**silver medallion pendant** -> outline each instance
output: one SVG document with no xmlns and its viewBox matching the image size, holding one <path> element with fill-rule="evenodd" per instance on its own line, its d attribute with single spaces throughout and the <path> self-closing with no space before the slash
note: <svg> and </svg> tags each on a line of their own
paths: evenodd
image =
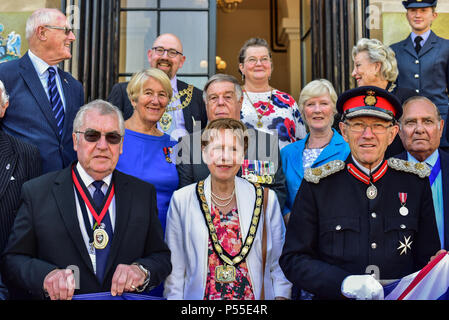
<svg viewBox="0 0 449 320">
<path fill-rule="evenodd" d="M 409 213 L 408 207 L 407 209 L 405 206 L 402 206 L 399 210 L 400 215 L 404 216 L 404 217 L 408 215 Z"/>
<path fill-rule="evenodd" d="M 370 185 L 367 189 L 366 192 L 366 196 L 367 194 L 368 199 L 372 200 L 376 198 L 377 196 L 377 189 L 374 185 Z"/>
</svg>

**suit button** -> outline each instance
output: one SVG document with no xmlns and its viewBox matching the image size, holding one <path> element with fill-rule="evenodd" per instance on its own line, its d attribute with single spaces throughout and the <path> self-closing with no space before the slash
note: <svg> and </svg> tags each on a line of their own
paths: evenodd
<svg viewBox="0 0 449 320">
<path fill-rule="evenodd" d="M 374 211 L 371 215 L 373 219 L 374 217 L 374 220 L 377 216 L 377 215 Z"/>
<path fill-rule="evenodd" d="M 415 90 L 417 94 L 418 93 L 421 91 L 418 89 Z"/>
<path fill-rule="evenodd" d="M 337 225 L 335 229 L 336 231 L 340 231 L 342 229 L 341 225 Z"/>
<path fill-rule="evenodd" d="M 400 227 L 402 229 L 406 229 L 406 226 L 403 224 L 401 224 Z"/>
<path fill-rule="evenodd" d="M 419 78 L 419 74 L 415 74 L 414 76 L 417 80 Z"/>
<path fill-rule="evenodd" d="M 415 60 L 415 64 L 419 64 L 420 63 L 419 60 Z"/>
<path fill-rule="evenodd" d="M 372 243 L 371 246 L 371 247 L 373 250 L 377 248 L 377 244 L 376 243 Z"/>
</svg>

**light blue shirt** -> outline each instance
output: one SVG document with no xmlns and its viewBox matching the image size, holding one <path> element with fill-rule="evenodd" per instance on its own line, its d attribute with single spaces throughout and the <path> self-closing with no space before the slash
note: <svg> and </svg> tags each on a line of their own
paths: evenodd
<svg viewBox="0 0 449 320">
<path fill-rule="evenodd" d="M 444 210 L 443 197 L 442 174 L 441 169 L 431 187 L 432 195 L 433 199 L 436 221 L 441 243 L 441 248 L 444 248 Z M 427 158 L 424 162 L 432 169 L 435 165 L 439 157 L 438 148 L 434 153 Z M 407 153 L 409 161 L 414 163 L 420 162 L 409 153 Z"/>
<path fill-rule="evenodd" d="M 48 78 L 49 74 L 48 69 L 51 66 L 38 57 L 30 50 L 28 50 L 28 54 L 31 61 L 37 73 L 49 101 L 50 101 L 48 86 Z M 57 66 L 52 66 L 56 72 L 56 83 L 63 105 L 65 112 L 66 108 L 65 98 L 63 92 L 62 85 Z"/>
<path fill-rule="evenodd" d="M 424 39 L 420 41 L 421 46 L 422 48 L 429 37 L 431 32 L 430 28 L 428 31 L 421 35 L 420 36 Z M 413 43 L 414 48 L 415 46 L 415 39 L 418 35 L 413 32 L 411 32 L 411 39 Z"/>
</svg>

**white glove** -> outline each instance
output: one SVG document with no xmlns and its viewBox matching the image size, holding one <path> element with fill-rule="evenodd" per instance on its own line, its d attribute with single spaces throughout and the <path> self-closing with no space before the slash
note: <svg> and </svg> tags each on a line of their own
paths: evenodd
<svg viewBox="0 0 449 320">
<path fill-rule="evenodd" d="M 345 297 L 360 300 L 384 300 L 384 293 L 382 285 L 371 275 L 353 275 L 345 278 L 342 283 L 341 290 L 342 293 Z"/>
</svg>

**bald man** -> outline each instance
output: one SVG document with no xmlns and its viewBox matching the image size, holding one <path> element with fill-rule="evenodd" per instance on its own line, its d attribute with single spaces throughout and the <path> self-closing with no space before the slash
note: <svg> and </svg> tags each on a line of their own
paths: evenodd
<svg viewBox="0 0 449 320">
<path fill-rule="evenodd" d="M 207 123 L 207 116 L 205 106 L 202 97 L 202 91 L 195 87 L 177 79 L 177 71 L 182 68 L 186 58 L 183 53 L 183 47 L 179 37 L 169 33 L 158 36 L 147 53 L 148 60 L 151 67 L 157 68 L 165 72 L 170 79 L 173 90 L 173 97 L 158 125 L 158 129 L 170 135 L 172 139 L 176 140 L 185 135 L 204 128 Z M 108 99 L 108 101 L 122 110 L 125 120 L 129 118 L 133 112 L 133 108 L 127 94 L 126 90 L 128 82 L 114 84 Z"/>
</svg>

